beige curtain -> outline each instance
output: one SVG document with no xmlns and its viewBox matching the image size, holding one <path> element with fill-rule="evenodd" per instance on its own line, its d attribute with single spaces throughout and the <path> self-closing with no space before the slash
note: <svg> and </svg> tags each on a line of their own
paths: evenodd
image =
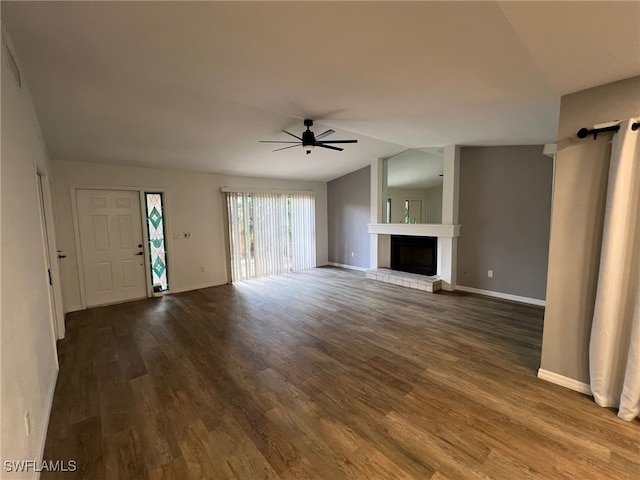
<svg viewBox="0 0 640 480">
<path fill-rule="evenodd" d="M 640 148 L 638 140 L 639 131 L 633 131 L 631 127 L 639 119 L 631 119 L 620 124 L 620 130 L 613 138 L 607 193 L 599 275 L 590 346 L 590 374 L 591 388 L 595 401 L 600 406 L 618 408 L 618 416 L 629 421 L 640 415 Z"/>
</svg>

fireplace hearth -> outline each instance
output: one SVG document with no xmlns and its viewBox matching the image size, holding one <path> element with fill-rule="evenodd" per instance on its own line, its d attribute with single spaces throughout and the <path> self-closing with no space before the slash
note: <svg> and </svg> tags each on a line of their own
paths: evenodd
<svg viewBox="0 0 640 480">
<path fill-rule="evenodd" d="M 391 269 L 401 271 L 431 276 L 436 275 L 437 271 L 437 237 L 410 236 L 398 235 L 391 235 L 391 254 L 390 263 Z"/>
</svg>

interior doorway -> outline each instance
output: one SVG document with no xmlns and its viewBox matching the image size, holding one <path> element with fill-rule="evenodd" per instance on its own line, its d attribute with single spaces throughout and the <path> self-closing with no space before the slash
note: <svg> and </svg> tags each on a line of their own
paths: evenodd
<svg viewBox="0 0 640 480">
<path fill-rule="evenodd" d="M 76 189 L 77 216 L 80 245 L 81 274 L 82 273 L 86 303 L 88 307 L 128 301 L 147 297 L 147 287 L 140 196 L 139 191 L 125 190 L 106 190 Z"/>
</svg>

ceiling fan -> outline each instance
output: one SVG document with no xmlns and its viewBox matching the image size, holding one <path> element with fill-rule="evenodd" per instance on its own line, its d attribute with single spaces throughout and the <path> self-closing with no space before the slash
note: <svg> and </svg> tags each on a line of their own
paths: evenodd
<svg viewBox="0 0 640 480">
<path fill-rule="evenodd" d="M 313 120 L 305 119 L 303 124 L 308 128 L 302 134 L 302 138 L 287 131 L 283 130 L 281 131 L 297 139 L 299 141 L 259 141 L 262 143 L 269 143 L 292 144 L 291 145 L 273 150 L 274 152 L 290 148 L 302 146 L 306 153 L 310 154 L 313 148 L 317 147 L 340 151 L 345 149 L 338 147 L 329 144 L 352 143 L 357 143 L 357 140 L 328 140 L 330 141 L 321 140 L 336 132 L 334 130 L 330 129 L 316 136 L 314 134 L 310 129 L 313 124 Z"/>
</svg>

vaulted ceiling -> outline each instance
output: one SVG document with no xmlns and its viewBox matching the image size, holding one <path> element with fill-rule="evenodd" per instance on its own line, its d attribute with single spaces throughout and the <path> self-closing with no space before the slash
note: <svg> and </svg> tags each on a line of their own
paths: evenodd
<svg viewBox="0 0 640 480">
<path fill-rule="evenodd" d="M 366 165 L 374 159 L 412 148 L 451 144 L 474 145 L 542 144 L 555 141 L 561 95 L 640 74 L 640 2 L 12 2 L 2 1 L 1 12 L 31 92 L 51 158 L 57 159 L 186 169 L 256 176 L 321 180 L 331 179 Z M 289 140 L 281 128 L 301 135 L 304 117 L 316 120 L 315 133 L 331 128 L 337 131 L 331 138 L 357 138 L 359 143 L 345 146 L 344 152 L 314 150 L 309 156 L 297 147 L 272 154 L 273 147 L 258 140 Z"/>
</svg>

